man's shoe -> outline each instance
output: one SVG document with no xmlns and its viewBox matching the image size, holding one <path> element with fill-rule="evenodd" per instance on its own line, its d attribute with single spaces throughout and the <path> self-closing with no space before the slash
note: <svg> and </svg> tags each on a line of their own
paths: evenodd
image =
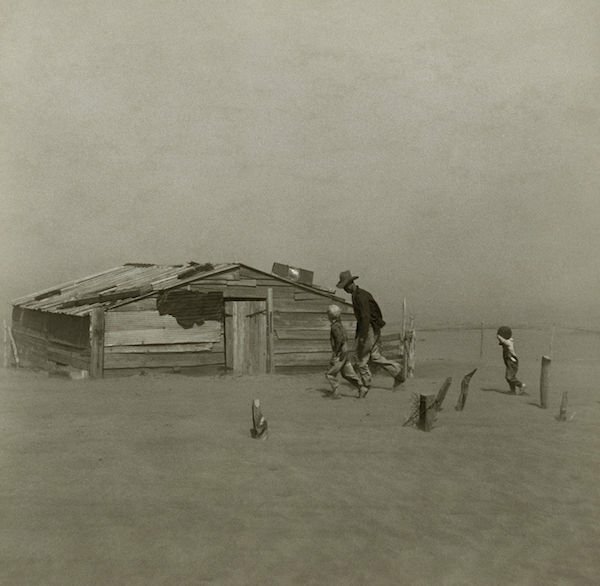
<svg viewBox="0 0 600 586">
<path fill-rule="evenodd" d="M 394 379 L 393 387 L 394 389 L 403 384 L 406 380 L 403 374 L 404 373 L 399 373 Z"/>
<path fill-rule="evenodd" d="M 365 387 L 361 387 L 359 391 L 359 395 L 358 398 L 365 398 L 367 395 L 369 391 L 369 388 Z"/>
</svg>

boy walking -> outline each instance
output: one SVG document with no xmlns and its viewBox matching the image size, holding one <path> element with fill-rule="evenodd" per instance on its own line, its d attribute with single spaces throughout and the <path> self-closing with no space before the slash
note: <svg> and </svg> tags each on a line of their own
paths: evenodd
<svg viewBox="0 0 600 586">
<path fill-rule="evenodd" d="M 505 378 L 509 386 L 511 394 L 523 394 L 526 385 L 521 382 L 516 376 L 519 368 L 519 361 L 514 349 L 514 341 L 512 337 L 512 331 L 510 327 L 506 326 L 501 326 L 497 331 L 497 338 L 499 343 L 502 347 L 503 360 L 506 368 L 505 374 Z"/>
<path fill-rule="evenodd" d="M 330 322 L 330 339 L 332 351 L 329 370 L 326 373 L 326 377 L 331 386 L 333 398 L 340 398 L 338 378 L 339 373 L 359 391 L 359 398 L 365 397 L 367 389 L 363 387 L 360 379 L 354 370 L 348 358 L 347 340 L 347 336 L 341 320 L 341 309 L 336 305 L 330 305 L 327 310 L 328 318 Z"/>
</svg>

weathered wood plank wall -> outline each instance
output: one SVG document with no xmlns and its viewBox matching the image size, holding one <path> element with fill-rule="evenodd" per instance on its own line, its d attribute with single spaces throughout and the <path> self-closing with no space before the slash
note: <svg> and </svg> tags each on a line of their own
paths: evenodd
<svg viewBox="0 0 600 586">
<path fill-rule="evenodd" d="M 21 366 L 47 370 L 59 366 L 69 366 L 76 369 L 88 370 L 90 359 L 90 347 L 79 347 L 54 338 L 47 333 L 34 330 L 13 322 L 12 329 L 19 355 Z"/>
<path fill-rule="evenodd" d="M 104 376 L 135 374 L 147 370 L 154 372 L 219 372 L 225 369 L 225 345 L 224 322 L 211 319 L 189 328 L 182 327 L 172 315 L 160 315 L 157 306 L 158 291 L 155 295 L 106 311 L 104 327 Z M 245 266 L 184 285 L 182 289 L 204 293 L 221 292 L 224 301 L 234 299 L 267 299 L 271 289 L 272 301 L 272 338 L 266 351 L 273 370 L 303 367 L 326 368 L 331 352 L 329 338 L 330 325 L 326 313 L 328 305 L 337 304 L 342 311 L 342 319 L 348 335 L 350 349 L 353 349 L 355 322 L 351 305 L 282 281 Z M 13 322 L 13 330 L 24 357 L 34 366 L 45 368 L 49 360 L 83 369 L 89 369 L 90 357 L 89 339 L 84 347 L 70 346 L 64 341 L 53 341 L 49 339 L 53 334 L 47 331 L 38 331 Z M 400 353 L 399 334 L 383 335 L 383 350 L 389 358 L 397 358 Z M 62 328 L 65 322 L 60 314 L 49 314 Z M 41 316 L 28 316 L 29 321 L 43 320 Z"/>
</svg>

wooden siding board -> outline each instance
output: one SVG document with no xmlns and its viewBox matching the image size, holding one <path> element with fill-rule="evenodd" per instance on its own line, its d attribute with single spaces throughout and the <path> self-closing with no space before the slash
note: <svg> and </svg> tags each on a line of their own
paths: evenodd
<svg viewBox="0 0 600 586">
<path fill-rule="evenodd" d="M 286 312 L 276 311 L 274 313 L 274 323 L 276 328 L 288 328 L 297 327 L 303 329 L 321 329 L 330 330 L 330 323 L 325 313 Z M 343 314 L 342 320 L 346 328 L 351 329 L 355 328 L 355 322 L 353 316 Z"/>
<path fill-rule="evenodd" d="M 149 354 L 141 353 L 109 353 L 105 355 L 104 369 L 127 368 L 156 368 L 167 367 L 171 368 L 184 367 L 190 367 L 208 365 L 223 365 L 225 360 L 224 352 L 173 353 L 170 352 L 166 353 L 153 353 Z"/>
<path fill-rule="evenodd" d="M 274 354 L 304 353 L 327 352 L 331 353 L 331 346 L 329 340 L 278 340 L 274 347 Z"/>
<path fill-rule="evenodd" d="M 207 324 L 220 323 L 215 320 L 208 320 L 201 326 L 196 325 L 192 328 L 187 329 L 178 324 L 176 318 L 170 315 L 161 315 L 155 310 L 153 311 L 142 311 L 111 313 L 107 314 L 106 325 L 106 331 L 110 331 L 114 332 L 119 331 L 149 329 L 178 330 L 189 331 L 198 328 L 202 328 Z"/>
<path fill-rule="evenodd" d="M 170 329 L 158 329 L 154 328 L 148 329 L 116 331 L 107 331 L 105 334 L 105 346 L 127 345 L 165 344 L 174 343 L 191 343 L 214 342 L 220 341 L 222 334 L 222 327 L 220 322 L 213 321 L 211 322 L 206 322 L 201 326 L 195 326 L 189 329 L 178 328 L 178 330 Z"/>
<path fill-rule="evenodd" d="M 313 340 L 317 341 L 324 340 L 329 341 L 329 329 L 325 328 L 317 329 L 291 328 L 275 328 L 275 337 L 276 341 L 283 340 Z"/>
<path fill-rule="evenodd" d="M 104 374 L 104 378 L 110 378 L 132 376 L 137 376 L 143 373 L 149 372 L 153 374 L 171 374 L 175 373 L 179 374 L 204 376 L 222 374 L 227 371 L 223 364 L 216 364 L 214 365 L 207 365 L 187 367 L 145 367 L 123 368 L 105 369 Z"/>
<path fill-rule="evenodd" d="M 275 366 L 320 366 L 326 368 L 331 357 L 331 351 L 327 352 L 304 353 L 286 354 L 275 354 L 274 356 Z"/>
<path fill-rule="evenodd" d="M 144 345 L 130 345 L 110 346 L 105 348 L 105 354 L 134 353 L 146 354 L 165 353 L 183 353 L 206 352 L 224 352 L 224 344 L 222 340 L 216 343 L 211 342 L 182 344 L 166 344 Z"/>
<path fill-rule="evenodd" d="M 275 308 L 277 311 L 284 312 L 296 312 L 317 313 L 321 312 L 325 315 L 329 305 L 334 304 L 331 300 L 323 297 L 313 300 L 295 300 L 291 301 L 283 300 L 279 300 Z M 354 315 L 352 307 L 339 304 L 337 304 L 343 315 Z"/>
</svg>

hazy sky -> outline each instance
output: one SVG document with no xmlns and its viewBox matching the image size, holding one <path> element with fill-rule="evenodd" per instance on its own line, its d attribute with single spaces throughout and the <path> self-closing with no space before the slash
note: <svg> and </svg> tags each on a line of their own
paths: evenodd
<svg viewBox="0 0 600 586">
<path fill-rule="evenodd" d="M 2 301 L 127 262 L 240 261 L 269 271 L 274 260 L 314 270 L 317 283 L 333 286 L 344 268 L 360 276 L 358 283 L 376 295 L 389 319 L 397 318 L 404 295 L 419 322 L 589 320 L 600 326 L 600 2 L 596 0 L 283 0 L 243 1 L 3 0 L 0 28 L 0 161 Z"/>
</svg>

